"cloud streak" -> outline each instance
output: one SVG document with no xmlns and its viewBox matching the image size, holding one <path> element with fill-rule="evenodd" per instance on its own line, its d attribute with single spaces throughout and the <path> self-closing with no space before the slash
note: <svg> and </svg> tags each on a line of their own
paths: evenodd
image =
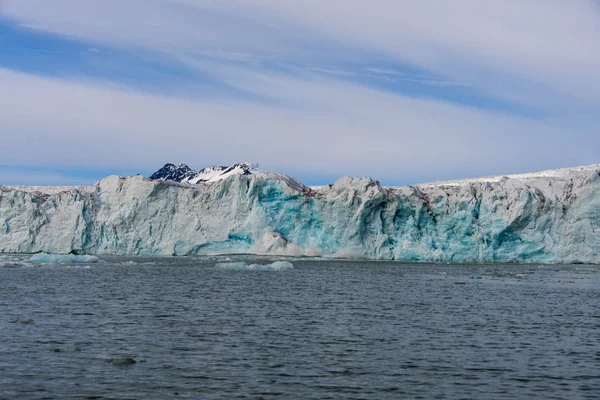
<svg viewBox="0 0 600 400">
<path fill-rule="evenodd" d="M 485 82 L 490 74 L 503 76 L 516 85 L 524 80 L 578 97 L 590 95 L 597 101 L 595 86 L 590 89 L 588 81 L 600 67 L 600 56 L 596 44 L 600 38 L 600 7 L 592 0 L 577 0 L 566 2 L 559 0 L 510 0 L 495 3 L 467 0 L 441 4 L 437 1 L 399 2 L 392 0 L 375 0 L 371 2 L 349 2 L 342 0 L 321 1 L 317 0 L 276 2 L 261 0 L 234 0 L 226 2 L 175 0 L 106 0 L 91 6 L 77 0 L 7 0 L 5 4 L 4 14 L 31 26 L 65 35 L 119 45 L 134 45 L 175 54 L 203 52 L 211 52 L 215 55 L 240 54 L 245 58 L 310 59 L 354 59 L 369 54 L 407 62 L 455 81 L 464 81 L 502 92 L 495 84 Z"/>
<path fill-rule="evenodd" d="M 186 162 L 196 167 L 246 160 L 259 162 L 263 168 L 309 176 L 321 183 L 341 174 L 372 175 L 391 184 L 524 171 L 598 162 L 594 150 L 599 144 L 600 79 L 596 76 L 600 67 L 598 7 L 593 1 L 514 0 L 498 3 L 467 0 L 446 3 L 430 0 L 415 2 L 376 0 L 371 2 L 231 0 L 226 2 L 177 0 L 106 0 L 92 4 L 75 0 L 6 0 L 1 11 L 4 18 L 42 33 L 77 41 L 97 69 L 121 71 L 123 59 L 110 58 L 111 52 L 131 54 L 128 75 L 148 77 L 143 82 L 165 90 L 146 90 L 107 74 L 47 77 L 0 67 L 0 139 L 5 147 L 6 164 L 74 168 L 118 168 L 148 172 L 167 161 Z M 146 63 L 133 64 L 132 59 L 161 60 L 166 66 L 144 73 Z M 514 109 L 541 111 L 533 117 L 525 118 Z"/>
<path fill-rule="evenodd" d="M 0 80 L 12 96 L 0 98 L 0 139 L 5 150 L 4 162 L 14 165 L 95 168 L 111 165 L 117 168 L 137 168 L 146 172 L 168 160 L 181 161 L 196 166 L 227 163 L 251 157 L 264 167 L 285 171 L 301 171 L 305 174 L 330 177 L 343 174 L 372 175 L 391 183 L 410 180 L 414 176 L 426 178 L 460 176 L 472 168 L 487 173 L 520 171 L 541 168 L 564 158 L 565 153 L 576 153 L 592 162 L 599 140 L 587 140 L 584 130 L 578 135 L 560 126 L 560 121 L 551 124 L 477 110 L 461 106 L 395 95 L 336 80 L 321 79 L 311 80 L 229 71 L 230 84 L 276 100 L 273 104 L 258 104 L 241 101 L 215 102 L 179 99 L 138 93 L 118 88 L 108 88 L 92 82 L 70 82 L 0 70 Z M 569 143 L 544 141 L 546 135 L 557 136 L 571 134 Z M 296 107 L 280 105 L 294 102 Z"/>
</svg>

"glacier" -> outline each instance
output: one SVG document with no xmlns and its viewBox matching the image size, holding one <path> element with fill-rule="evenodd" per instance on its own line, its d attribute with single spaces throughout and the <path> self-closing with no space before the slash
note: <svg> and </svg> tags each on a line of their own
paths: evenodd
<svg viewBox="0 0 600 400">
<path fill-rule="evenodd" d="M 600 165 L 525 174 L 396 187 L 383 187 L 374 179 L 343 177 L 328 186 L 309 187 L 289 176 L 266 172 L 234 174 L 216 182 L 194 184 L 164 180 L 151 180 L 141 176 L 122 177 L 110 175 L 92 186 L 64 188 L 22 187 L 0 186 L 0 253 L 39 253 L 112 255 L 188 255 L 245 254 L 322 257 L 340 257 L 431 262 L 600 263 Z"/>
</svg>

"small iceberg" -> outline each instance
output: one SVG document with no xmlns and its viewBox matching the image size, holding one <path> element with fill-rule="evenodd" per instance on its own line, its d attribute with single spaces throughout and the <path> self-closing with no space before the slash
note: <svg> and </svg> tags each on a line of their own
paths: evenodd
<svg viewBox="0 0 600 400">
<path fill-rule="evenodd" d="M 68 255 L 54 254 L 40 253 L 38 254 L 34 254 L 28 261 L 32 263 L 41 264 L 73 264 L 92 263 L 96 263 L 100 260 L 98 257 L 89 255 Z"/>
<path fill-rule="evenodd" d="M 231 262 L 219 263 L 215 264 L 216 268 L 224 269 L 241 270 L 287 270 L 293 268 L 293 263 L 286 261 L 276 261 L 270 264 L 250 264 L 243 262 Z"/>
</svg>

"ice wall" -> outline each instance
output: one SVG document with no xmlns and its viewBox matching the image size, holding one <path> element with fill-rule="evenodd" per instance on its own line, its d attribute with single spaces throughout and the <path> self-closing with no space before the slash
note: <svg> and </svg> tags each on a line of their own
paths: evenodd
<svg viewBox="0 0 600 400">
<path fill-rule="evenodd" d="M 355 257 L 396 260 L 471 262 L 583 262 L 600 263 L 600 165 L 554 173 L 499 177 L 393 188 L 383 188 L 373 179 L 345 177 L 328 186 L 312 189 L 287 176 L 267 173 L 234 176 L 212 184 L 191 185 L 149 180 L 140 176 L 124 178 L 109 176 L 93 186 L 49 193 L 0 186 L 0 252 L 147 255 L 184 255 L 238 253 Z"/>
</svg>

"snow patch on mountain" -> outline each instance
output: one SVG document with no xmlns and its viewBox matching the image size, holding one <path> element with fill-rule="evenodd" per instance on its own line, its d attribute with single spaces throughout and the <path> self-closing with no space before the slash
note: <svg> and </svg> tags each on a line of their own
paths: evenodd
<svg viewBox="0 0 600 400">
<path fill-rule="evenodd" d="M 538 171 L 538 172 L 515 174 L 492 176 L 454 180 L 442 181 L 437 181 L 415 185 L 421 187 L 450 186 L 460 186 L 478 183 L 495 183 L 511 179 L 518 180 L 524 182 L 528 182 L 540 179 L 544 179 L 549 181 L 569 179 L 575 174 L 588 173 L 596 170 L 600 170 L 600 164 L 593 164 L 593 165 Z"/>
<path fill-rule="evenodd" d="M 151 180 L 175 181 L 175 182 L 195 184 L 202 183 L 210 183 L 220 181 L 228 178 L 234 175 L 249 175 L 257 172 L 257 168 L 253 164 L 246 162 L 241 162 L 226 166 L 217 166 L 207 167 L 197 171 L 184 164 L 177 166 L 173 164 L 167 164 L 150 176 Z"/>
<path fill-rule="evenodd" d="M 185 182 L 197 175 L 197 172 L 184 164 L 180 164 L 179 166 L 175 166 L 174 164 L 168 163 L 150 176 L 150 179 L 155 180 L 168 180 L 178 182 Z"/>
</svg>

